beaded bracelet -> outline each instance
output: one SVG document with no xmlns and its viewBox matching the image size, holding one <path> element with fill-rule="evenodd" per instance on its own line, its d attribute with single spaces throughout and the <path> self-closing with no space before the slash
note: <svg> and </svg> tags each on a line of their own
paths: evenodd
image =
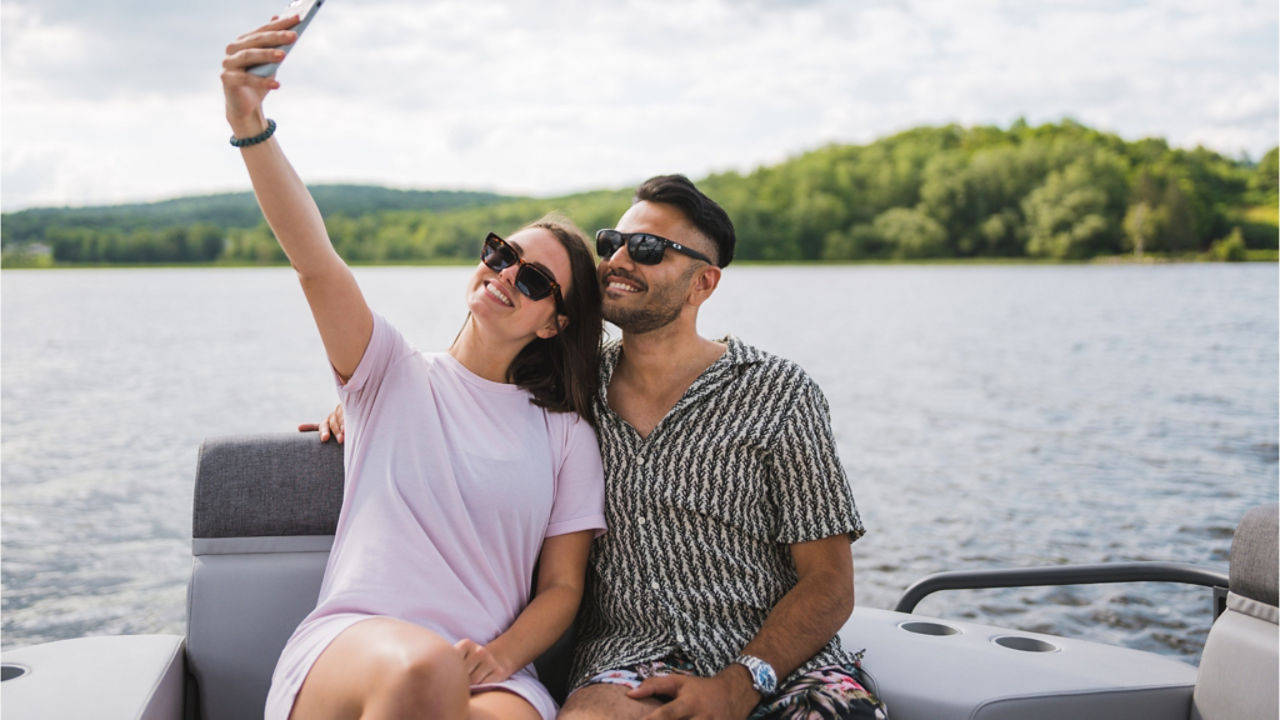
<svg viewBox="0 0 1280 720">
<path fill-rule="evenodd" d="M 233 135 L 230 139 L 230 143 L 233 147 L 242 148 L 258 144 L 263 142 L 270 138 L 275 132 L 277 128 L 276 122 L 273 119 L 267 118 L 267 128 L 259 134 L 251 137 L 243 138 L 238 138 Z"/>
</svg>

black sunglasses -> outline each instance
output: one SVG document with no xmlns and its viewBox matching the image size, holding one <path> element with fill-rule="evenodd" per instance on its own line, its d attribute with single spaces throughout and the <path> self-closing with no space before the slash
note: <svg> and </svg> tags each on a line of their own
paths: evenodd
<svg viewBox="0 0 1280 720">
<path fill-rule="evenodd" d="M 653 265 L 659 264 L 663 259 L 665 251 L 668 248 L 715 266 L 713 261 L 704 254 L 663 237 L 647 233 L 625 233 L 610 229 L 601 229 L 596 232 L 596 247 L 598 255 L 601 259 L 611 257 L 625 243 L 632 260 L 640 264 Z"/>
<path fill-rule="evenodd" d="M 519 265 L 514 284 L 515 288 L 531 300 L 538 301 L 554 294 L 557 311 L 563 312 L 563 301 L 559 285 L 548 271 L 523 260 L 517 251 L 497 234 L 490 232 L 484 242 L 481 255 L 482 262 L 495 272 L 499 272 L 513 265 Z"/>
</svg>

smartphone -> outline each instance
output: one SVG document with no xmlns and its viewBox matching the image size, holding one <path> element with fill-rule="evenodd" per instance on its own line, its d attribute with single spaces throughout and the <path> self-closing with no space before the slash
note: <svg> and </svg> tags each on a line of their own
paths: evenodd
<svg viewBox="0 0 1280 720">
<path fill-rule="evenodd" d="M 278 16 L 283 18 L 294 15 L 300 16 L 300 22 L 291 29 L 297 33 L 299 39 L 322 4 L 324 0 L 292 0 Z M 279 68 L 280 62 L 272 62 L 249 67 L 248 72 L 263 77 L 268 77 L 274 74 Z M 287 54 L 297 42 L 291 44 L 278 47 Z"/>
</svg>

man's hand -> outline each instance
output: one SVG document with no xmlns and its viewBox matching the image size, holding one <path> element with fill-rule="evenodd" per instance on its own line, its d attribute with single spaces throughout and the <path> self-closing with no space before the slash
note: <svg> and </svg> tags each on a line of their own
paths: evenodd
<svg viewBox="0 0 1280 720">
<path fill-rule="evenodd" d="M 298 424 L 298 431 L 303 432 L 320 431 L 320 440 L 323 444 L 328 441 L 332 435 L 340 445 L 344 442 L 345 430 L 345 422 L 343 406 L 339 403 L 321 424 L 309 423 Z"/>
<path fill-rule="evenodd" d="M 628 692 L 627 696 L 636 700 L 657 695 L 671 697 L 671 700 L 646 716 L 641 720 L 745 720 L 760 700 L 760 695 L 752 687 L 749 674 L 743 666 L 733 665 L 714 677 L 709 678 L 681 675 L 668 675 L 646 679 L 640 686 Z"/>
<path fill-rule="evenodd" d="M 464 639 L 457 642 L 454 646 L 463 659 L 464 668 L 468 674 L 470 684 L 475 685 L 479 684 L 500 682 L 509 678 L 511 673 L 488 647 L 481 645 L 469 639 Z"/>
</svg>

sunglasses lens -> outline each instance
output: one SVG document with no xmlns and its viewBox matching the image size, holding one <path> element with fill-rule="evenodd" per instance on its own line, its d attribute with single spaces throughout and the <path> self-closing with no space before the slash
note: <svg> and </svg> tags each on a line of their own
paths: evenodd
<svg viewBox="0 0 1280 720">
<path fill-rule="evenodd" d="M 482 250 L 482 261 L 490 268 L 496 271 L 504 269 L 517 262 L 514 251 L 499 239 L 492 235 L 485 240 Z"/>
<path fill-rule="evenodd" d="M 540 300 L 551 293 L 551 281 L 541 272 L 532 266 L 524 265 L 517 273 L 515 281 L 516 288 L 532 300 Z"/>
<path fill-rule="evenodd" d="M 616 253 L 623 243 L 623 239 L 620 233 L 614 230 L 602 230 L 597 233 L 596 240 L 596 245 L 597 255 L 601 258 L 606 258 L 610 257 Z"/>
<path fill-rule="evenodd" d="M 665 247 L 661 241 L 654 236 L 646 234 L 635 234 L 630 237 L 628 244 L 629 253 L 635 262 L 652 265 L 662 262 Z"/>
</svg>

